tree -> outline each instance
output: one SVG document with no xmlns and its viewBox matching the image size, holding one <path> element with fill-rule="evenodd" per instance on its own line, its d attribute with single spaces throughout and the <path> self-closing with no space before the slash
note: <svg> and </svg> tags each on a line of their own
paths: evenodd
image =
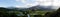
<svg viewBox="0 0 60 17">
<path fill-rule="evenodd" d="M 0 17 L 16 17 L 18 16 L 14 13 L 6 13 L 10 10 L 9 9 L 1 7 L 0 8 Z"/>
<path fill-rule="evenodd" d="M 57 11 L 49 12 L 49 13 L 48 12 L 45 14 L 45 17 L 60 17 L 60 8 Z M 48 14 L 48 15 L 47 15 Z"/>
</svg>

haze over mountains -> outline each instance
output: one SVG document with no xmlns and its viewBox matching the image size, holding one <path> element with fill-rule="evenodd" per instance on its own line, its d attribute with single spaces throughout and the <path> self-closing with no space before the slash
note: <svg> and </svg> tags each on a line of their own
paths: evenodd
<svg viewBox="0 0 60 17">
<path fill-rule="evenodd" d="M 38 6 L 34 6 L 29 8 L 22 8 L 10 7 L 6 8 L 9 9 L 20 10 L 29 10 L 27 9 L 32 10 L 36 10 L 34 9 L 39 10 L 55 10 L 57 9 L 52 9 L 53 6 L 44 6 L 36 5 Z"/>
</svg>

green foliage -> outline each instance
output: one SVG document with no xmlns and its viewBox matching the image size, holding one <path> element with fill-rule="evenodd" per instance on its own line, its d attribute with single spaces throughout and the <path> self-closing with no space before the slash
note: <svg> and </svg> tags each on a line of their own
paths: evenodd
<svg viewBox="0 0 60 17">
<path fill-rule="evenodd" d="M 17 14 L 21 14 L 25 16 L 26 15 L 27 16 L 27 14 L 30 14 L 32 17 L 36 15 L 38 16 L 39 15 L 39 17 L 41 16 L 41 17 L 52 17 L 53 16 L 53 17 L 58 17 L 59 16 L 60 17 L 60 9 L 58 9 L 57 11 L 53 11 L 53 12 L 47 12 L 47 11 L 43 11 L 43 10 L 26 10 L 25 12 L 24 10 L 19 10 L 18 12 L 17 10 L 12 10 L 12 11 L 9 11 L 9 9 L 6 9 L 6 8 L 0 8 L 0 17 L 3 17 L 4 16 L 4 17 L 18 17 Z M 58 14 L 56 15 L 56 14 Z M 57 16 L 57 15 L 59 15 Z M 19 17 L 20 17 L 20 16 Z M 22 16 L 21 17 L 22 17 Z"/>
<path fill-rule="evenodd" d="M 49 12 L 48 11 L 45 15 L 45 17 L 60 17 L 60 7 L 57 11 Z"/>
</svg>

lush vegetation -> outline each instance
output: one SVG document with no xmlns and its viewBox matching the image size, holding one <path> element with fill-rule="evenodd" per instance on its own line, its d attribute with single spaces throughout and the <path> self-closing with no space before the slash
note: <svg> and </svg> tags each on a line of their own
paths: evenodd
<svg viewBox="0 0 60 17">
<path fill-rule="evenodd" d="M 0 8 L 0 17 L 27 17 L 27 13 L 28 15 L 29 13 L 30 17 L 60 17 L 60 13 L 58 12 L 60 12 L 60 8 L 56 11 L 51 12 L 47 11 L 37 10 L 24 10 L 26 11 L 21 10 L 11 9 L 4 8 Z"/>
</svg>

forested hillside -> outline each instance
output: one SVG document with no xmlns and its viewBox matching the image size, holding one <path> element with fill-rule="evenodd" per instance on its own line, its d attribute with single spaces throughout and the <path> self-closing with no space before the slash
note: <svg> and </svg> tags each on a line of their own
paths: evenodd
<svg viewBox="0 0 60 17">
<path fill-rule="evenodd" d="M 47 11 L 44 10 L 40 10 L 36 9 L 36 10 L 30 8 L 20 9 L 18 10 L 14 8 L 13 9 L 9 9 L 1 7 L 0 8 L 0 17 L 28 17 L 27 13 L 28 15 L 29 13 L 30 17 L 60 17 L 60 13 L 58 12 L 60 12 L 60 8 L 56 11 L 49 11 L 45 10 Z"/>
</svg>

